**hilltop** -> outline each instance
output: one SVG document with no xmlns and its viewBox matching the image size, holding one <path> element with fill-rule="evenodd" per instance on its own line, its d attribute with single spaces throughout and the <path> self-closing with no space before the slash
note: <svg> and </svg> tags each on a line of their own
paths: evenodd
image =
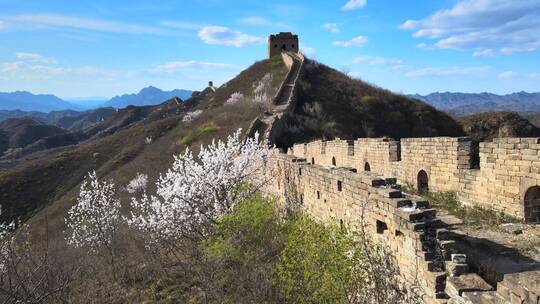
<svg viewBox="0 0 540 304">
<path fill-rule="evenodd" d="M 514 112 L 506 112 L 488 112 L 462 117 L 458 121 L 463 127 L 464 131 L 474 140 L 479 142 L 484 141 L 490 141 L 494 138 L 501 137 L 540 137 L 540 129 L 518 114 Z"/>
</svg>

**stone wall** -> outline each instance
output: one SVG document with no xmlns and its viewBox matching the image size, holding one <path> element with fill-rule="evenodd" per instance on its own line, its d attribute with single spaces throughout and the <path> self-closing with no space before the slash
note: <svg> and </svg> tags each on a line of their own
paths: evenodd
<svg viewBox="0 0 540 304">
<path fill-rule="evenodd" d="M 400 183 L 419 188 L 419 175 L 424 174 L 428 177 L 426 186 L 431 190 L 440 191 L 454 191 L 463 203 L 494 209 L 533 222 L 538 218 L 538 213 L 534 216 L 526 217 L 524 200 L 525 194 L 530 187 L 540 185 L 540 146 L 538 138 L 508 138 L 496 139 L 492 142 L 479 143 L 480 169 L 473 169 L 473 144 L 468 138 L 436 137 L 432 138 L 409 138 L 398 141 L 388 138 L 358 139 L 354 141 L 335 140 L 331 141 L 317 141 L 306 144 L 295 144 L 289 153 L 298 157 L 306 158 L 310 163 L 351 167 L 361 171 L 366 169 L 382 174 L 395 176 Z"/>
<path fill-rule="evenodd" d="M 364 227 L 367 235 L 380 244 L 388 245 L 399 269 L 403 284 L 420 295 L 425 303 L 540 303 L 540 271 L 516 273 L 505 276 L 503 281 L 498 283 L 496 291 L 477 274 L 468 272 L 467 257 L 458 252 L 456 244 L 451 238 L 452 232 L 440 228 L 440 222 L 434 209 L 429 208 L 429 202 L 418 196 L 410 195 L 402 192 L 396 178 L 374 172 L 358 171 L 354 168 L 366 160 L 373 162 L 373 167 L 388 170 L 395 170 L 400 162 L 404 161 L 415 167 L 421 158 L 399 159 L 399 145 L 387 139 L 359 140 L 367 145 L 357 151 L 352 142 L 339 140 L 328 142 L 319 141 L 304 145 L 296 145 L 291 154 L 311 155 L 308 159 L 291 155 L 275 153 L 270 157 L 268 174 L 272 177 L 266 190 L 274 195 L 283 203 L 292 200 L 300 203 L 305 212 L 323 223 L 348 225 L 357 228 Z M 441 146 L 447 155 L 454 157 L 439 164 L 436 157 L 428 154 L 434 149 L 426 139 L 408 145 L 409 150 L 422 149 L 423 158 L 433 163 L 426 167 L 430 173 L 439 172 L 453 181 L 460 178 L 461 162 L 460 147 L 465 147 L 464 140 L 439 139 L 432 146 Z M 378 154 L 375 147 L 383 147 Z"/>
</svg>

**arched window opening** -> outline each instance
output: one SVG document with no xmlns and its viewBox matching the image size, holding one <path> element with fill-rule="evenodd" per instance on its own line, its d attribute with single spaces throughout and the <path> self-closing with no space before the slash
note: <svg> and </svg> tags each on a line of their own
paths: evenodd
<svg viewBox="0 0 540 304">
<path fill-rule="evenodd" d="M 368 171 L 367 172 L 371 171 L 370 164 L 367 162 L 366 162 L 364 167 L 364 171 Z"/>
<path fill-rule="evenodd" d="M 293 45 L 292 43 L 291 48 L 294 49 L 295 47 L 294 43 Z"/>
<path fill-rule="evenodd" d="M 524 199 L 524 207 L 525 223 L 540 223 L 540 186 L 533 186 L 528 189 L 525 194 Z"/>
<path fill-rule="evenodd" d="M 342 181 L 337 181 L 337 189 L 338 191 L 342 191 Z"/>
<path fill-rule="evenodd" d="M 276 48 L 279 46 L 276 44 L 273 46 Z"/>
<path fill-rule="evenodd" d="M 335 166 L 336 166 L 336 161 L 335 157 L 332 157 L 332 165 Z"/>
<path fill-rule="evenodd" d="M 301 177 L 302 173 L 302 168 L 297 169 L 299 170 L 299 174 Z"/>
<path fill-rule="evenodd" d="M 285 51 L 286 51 L 286 46 L 284 43 L 282 46 L 282 50 Z"/>
<path fill-rule="evenodd" d="M 423 193 L 429 191 L 428 175 L 427 174 L 424 170 L 420 170 L 418 173 L 417 178 L 417 190 L 421 193 Z"/>
<path fill-rule="evenodd" d="M 311 164 L 314 165 L 315 163 L 315 161 L 313 157 L 311 159 Z"/>
<path fill-rule="evenodd" d="M 317 196 L 317 199 L 320 199 L 320 191 L 318 191 L 316 192 Z"/>
</svg>

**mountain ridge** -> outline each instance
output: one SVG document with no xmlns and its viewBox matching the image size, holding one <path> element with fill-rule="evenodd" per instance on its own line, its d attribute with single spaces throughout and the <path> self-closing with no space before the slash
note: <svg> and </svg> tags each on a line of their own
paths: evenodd
<svg viewBox="0 0 540 304">
<path fill-rule="evenodd" d="M 522 114 L 527 114 L 540 112 L 540 92 L 536 92 L 530 93 L 521 91 L 502 95 L 487 92 L 477 93 L 445 92 L 436 92 L 425 95 L 415 94 L 408 94 L 409 97 L 421 100 L 439 109 L 447 112 L 456 116 L 465 116 L 484 112 L 501 111 L 513 111 Z"/>
<path fill-rule="evenodd" d="M 78 101 L 69 101 L 58 97 L 52 94 L 34 94 L 26 91 L 4 92 L 0 92 L 0 111 L 4 110 L 11 111 L 42 112 L 48 113 L 55 111 L 70 110 L 81 111 L 106 107 L 123 108 L 132 105 L 142 106 L 147 105 L 156 105 L 169 99 L 176 96 L 183 100 L 189 98 L 193 92 L 192 90 L 176 89 L 169 91 L 165 91 L 153 86 L 148 86 L 133 94 L 125 94 L 113 97 L 110 99 L 99 104 L 95 101 L 92 101 L 85 106 L 84 102 Z"/>
</svg>

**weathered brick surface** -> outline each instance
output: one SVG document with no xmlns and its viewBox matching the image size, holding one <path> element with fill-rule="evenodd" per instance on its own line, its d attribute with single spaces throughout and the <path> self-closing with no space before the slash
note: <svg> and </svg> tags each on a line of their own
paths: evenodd
<svg viewBox="0 0 540 304">
<path fill-rule="evenodd" d="M 434 210 L 429 208 L 429 203 L 420 197 L 403 193 L 395 181 L 407 181 L 421 168 L 430 174 L 430 183 L 431 188 L 450 190 L 460 186 L 461 179 L 470 179 L 466 174 L 481 175 L 482 170 L 463 169 L 461 164 L 469 161 L 470 142 L 462 138 L 437 138 L 433 139 L 406 139 L 400 144 L 388 139 L 372 139 L 352 142 L 339 140 L 328 142 L 319 141 L 304 145 L 295 145 L 288 155 L 276 153 L 270 157 L 270 167 L 271 182 L 266 190 L 275 195 L 282 202 L 294 197 L 301 202 L 306 213 L 324 223 L 347 224 L 358 229 L 363 222 L 366 233 L 375 240 L 389 246 L 400 270 L 401 279 L 407 286 L 419 289 L 424 296 L 424 303 L 439 303 L 441 296 L 450 296 L 454 303 L 496 303 L 535 299 L 538 295 L 540 272 L 521 273 L 507 276 L 500 284 L 500 293 L 490 291 L 469 293 L 464 291 L 480 290 L 484 283 L 480 277 L 471 275 L 475 280 L 458 277 L 466 274 L 465 256 L 456 251 L 450 230 L 437 230 L 439 221 Z M 371 172 L 363 171 L 366 160 L 370 162 Z M 478 192 L 480 185 L 472 185 L 471 189 Z M 445 286 L 451 278 L 453 286 Z M 414 155 L 414 151 L 419 151 L 419 157 Z M 487 175 L 485 180 L 495 180 Z M 455 267 L 446 267 L 453 262 Z M 365 147 L 356 146 L 361 142 Z"/>
<path fill-rule="evenodd" d="M 315 164 L 351 167 L 361 171 L 368 167 L 374 172 L 396 177 L 400 183 L 418 187 L 418 175 L 421 170 L 427 172 L 429 189 L 439 191 L 455 191 L 460 201 L 467 204 L 476 205 L 500 211 L 524 219 L 524 195 L 529 187 L 540 185 L 540 146 L 538 138 L 502 138 L 479 144 L 480 169 L 472 169 L 472 143 L 467 137 L 434 137 L 432 138 L 409 138 L 398 141 L 387 138 L 365 138 L 352 141 L 339 140 L 327 141 L 316 141 L 306 144 L 295 144 L 290 153 L 295 156 L 302 157 Z"/>
</svg>

